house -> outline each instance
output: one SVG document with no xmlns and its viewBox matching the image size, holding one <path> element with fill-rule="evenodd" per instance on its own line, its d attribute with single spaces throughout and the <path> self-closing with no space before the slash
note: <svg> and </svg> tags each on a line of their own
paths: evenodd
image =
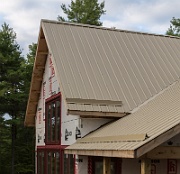
<svg viewBox="0 0 180 174">
<path fill-rule="evenodd" d="M 41 21 L 36 57 L 33 71 L 30 91 L 25 120 L 25 126 L 36 126 L 36 173 L 41 174 L 111 174 L 176 174 L 180 172 L 180 73 L 180 38 L 176 37 L 144 33 L 106 28 L 86 25 L 45 20 Z"/>
</svg>

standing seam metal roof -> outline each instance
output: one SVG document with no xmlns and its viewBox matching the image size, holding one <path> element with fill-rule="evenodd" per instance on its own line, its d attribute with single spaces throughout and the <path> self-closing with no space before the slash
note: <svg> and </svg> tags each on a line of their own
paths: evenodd
<svg viewBox="0 0 180 174">
<path fill-rule="evenodd" d="M 122 118 L 115 122 L 103 127 L 88 135 L 83 138 L 79 141 L 72 145 L 66 148 L 67 153 L 71 150 L 76 150 L 80 151 L 87 150 L 100 150 L 104 151 L 108 150 L 117 151 L 133 150 L 134 151 L 176 126 L 180 124 L 180 84 L 180 80 L 179 80 L 159 94 L 152 100 L 145 105 L 139 108 L 139 110 L 134 113 Z M 139 135 L 146 135 L 146 138 L 145 138 L 139 139 Z M 180 133 L 179 129 L 176 134 Z M 111 139 L 113 140 L 108 143 Z M 120 137 L 119 139 L 115 137 Z M 169 137 L 167 137 L 167 141 Z"/>
<path fill-rule="evenodd" d="M 68 110 L 94 111 L 105 112 L 129 112 L 136 108 L 143 103 L 167 87 L 180 77 L 180 42 L 179 38 L 166 36 L 133 32 L 96 27 L 85 25 L 80 25 L 68 23 L 62 23 L 42 20 L 42 27 L 47 43 L 49 49 L 54 59 L 57 75 L 61 84 L 61 89 L 63 90 L 65 99 L 66 98 L 93 99 L 100 100 L 122 101 L 122 107 L 112 106 L 100 106 L 72 104 L 67 104 Z"/>
</svg>

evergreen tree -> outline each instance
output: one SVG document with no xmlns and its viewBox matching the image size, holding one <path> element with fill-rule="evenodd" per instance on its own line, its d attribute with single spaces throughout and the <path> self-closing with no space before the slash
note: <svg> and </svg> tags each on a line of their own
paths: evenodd
<svg viewBox="0 0 180 174">
<path fill-rule="evenodd" d="M 20 70 L 21 63 L 25 60 L 21 57 L 21 53 L 19 45 L 16 42 L 16 35 L 12 28 L 11 28 L 5 23 L 4 23 L 1 30 L 0 31 L 0 111 L 2 114 L 7 113 L 12 117 L 11 124 L 11 154 L 12 152 L 11 159 L 11 173 L 14 174 L 15 156 L 14 154 L 15 150 L 16 128 L 16 120 L 18 116 L 22 110 L 22 106 L 23 104 L 21 99 L 23 94 L 21 89 L 22 85 L 21 68 Z"/>
<path fill-rule="evenodd" d="M 10 132 L 11 128 L 7 123 L 7 122 L 1 114 L 0 119 L 0 173 L 11 173 L 11 149 L 10 151 L 11 147 L 11 134 Z"/>
<path fill-rule="evenodd" d="M 36 54 L 37 44 L 33 43 L 30 45 L 29 46 L 29 54 L 28 52 L 27 57 L 24 63 L 23 63 L 21 68 L 23 69 L 22 75 L 24 79 L 24 89 L 23 89 L 25 94 L 28 95 L 24 98 L 26 98 L 26 106 L 27 104 L 28 96 L 30 87 L 31 79 L 33 68 L 35 56 Z"/>
<path fill-rule="evenodd" d="M 20 118 L 16 124 L 18 125 L 16 141 L 15 148 L 16 146 L 16 152 L 15 154 L 16 158 L 16 162 L 15 169 L 17 173 L 22 174 L 30 174 L 35 173 L 35 160 L 34 162 L 35 156 L 34 157 L 35 151 L 34 150 L 35 144 L 35 131 L 33 127 L 32 128 L 28 127 L 24 127 L 24 120 L 25 112 L 22 113 L 24 114 Z M 21 63 L 21 67 L 20 67 L 22 71 L 23 83 L 22 91 L 24 91 L 24 95 L 23 98 L 25 106 L 25 111 L 26 109 L 28 99 L 32 73 L 35 56 L 37 47 L 37 44 L 33 43 L 31 44 L 33 45 L 29 45 L 29 52 L 25 61 Z"/>
<path fill-rule="evenodd" d="M 168 29 L 166 33 L 167 35 L 180 36 L 180 18 L 176 18 L 174 16 L 170 22 L 171 23 L 169 28 Z"/>
<path fill-rule="evenodd" d="M 65 20 L 62 16 L 58 16 L 58 20 L 61 21 L 67 21 L 71 22 L 87 24 L 100 26 L 102 25 L 102 21 L 101 23 L 100 20 L 101 15 L 105 14 L 105 12 L 104 8 L 105 4 L 104 2 L 100 3 L 98 3 L 98 0 L 76 0 L 74 1 L 72 0 L 70 6 L 69 4 L 67 8 L 65 4 L 63 4 L 62 3 L 61 8 L 66 15 L 67 15 L 68 20 Z"/>
<path fill-rule="evenodd" d="M 21 174 L 25 173 L 27 174 L 34 173 L 34 128 L 24 128 L 24 119 L 27 103 L 29 91 L 31 77 L 36 48 L 36 44 L 33 44 L 29 47 L 31 52 L 27 55 L 27 59 L 24 59 L 21 55 L 21 51 L 19 46 L 16 41 L 16 33 L 5 22 L 0 31 L 0 159 L 0 173 L 10 173 L 12 174 L 17 173 Z M 2 117 L 6 112 L 11 118 L 10 120 L 6 120 Z"/>
</svg>

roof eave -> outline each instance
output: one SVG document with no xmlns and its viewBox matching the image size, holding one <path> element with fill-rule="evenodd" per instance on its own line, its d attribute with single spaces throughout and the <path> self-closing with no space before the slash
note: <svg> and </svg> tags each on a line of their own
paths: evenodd
<svg viewBox="0 0 180 174">
<path fill-rule="evenodd" d="M 28 102 L 26 112 L 25 118 L 24 125 L 29 127 L 35 125 L 35 119 L 38 103 L 41 87 L 42 82 L 43 78 L 44 68 L 45 70 L 45 65 L 48 53 L 48 49 L 45 37 L 43 31 L 42 26 L 40 26 L 37 49 L 33 69 L 30 89 Z"/>
<path fill-rule="evenodd" d="M 71 149 L 65 149 L 65 154 L 74 154 L 78 155 L 91 156 L 97 156 L 112 157 L 128 158 L 135 158 L 135 152 L 132 150 L 91 150 L 85 149 L 81 150 Z"/>
<path fill-rule="evenodd" d="M 162 134 L 151 140 L 146 143 L 140 147 L 138 147 L 135 151 L 135 155 L 136 153 L 135 157 L 138 158 L 149 152 L 158 146 L 167 141 L 173 137 L 180 133 L 180 123 L 178 124 L 172 128 Z"/>
</svg>

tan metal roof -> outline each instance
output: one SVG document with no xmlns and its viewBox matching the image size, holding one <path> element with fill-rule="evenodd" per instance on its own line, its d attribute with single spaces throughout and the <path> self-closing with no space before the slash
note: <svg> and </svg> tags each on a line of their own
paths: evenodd
<svg viewBox="0 0 180 174">
<path fill-rule="evenodd" d="M 110 156 L 128 157 L 134 158 L 135 157 L 139 157 L 143 155 L 147 152 L 176 135 L 180 132 L 180 81 L 177 81 L 172 85 L 159 94 L 152 100 L 151 100 L 145 105 L 143 105 L 134 113 L 122 118 L 115 122 L 99 129 L 83 138 L 79 141 L 72 145 L 66 148 L 66 153 L 73 153 L 83 155 L 93 155 L 97 150 L 101 156 L 106 156 L 111 152 Z M 126 155 L 128 151 L 128 156 Z"/>
<path fill-rule="evenodd" d="M 126 115 L 146 101 L 157 94 L 171 84 L 180 77 L 180 39 L 176 37 L 158 35 L 119 30 L 93 26 L 69 23 L 65 23 L 54 21 L 42 20 L 40 30 L 37 55 L 34 68 L 34 72 L 37 69 L 36 64 L 42 60 L 38 55 L 48 51 L 52 54 L 53 62 L 62 93 L 63 98 L 90 100 L 93 101 L 112 101 L 111 105 L 107 104 L 103 105 L 98 105 L 82 103 L 67 103 L 67 113 L 81 113 L 87 115 L 84 112 L 94 115 L 101 113 L 100 115 L 112 115 L 121 116 Z M 32 104 L 29 99 L 27 110 L 25 123 L 29 124 L 33 124 L 32 120 L 34 119 L 37 104 L 29 107 Z M 40 90 L 41 81 L 37 82 L 33 76 L 32 81 L 30 95 L 30 99 L 34 94 L 32 92 L 34 85 L 38 86 L 39 92 Z M 122 106 L 118 105 L 112 103 L 117 101 L 122 102 Z M 43 64 L 46 59 L 44 55 Z M 46 46 L 42 46 L 44 42 Z M 29 123 L 26 122 L 29 118 Z"/>
<path fill-rule="evenodd" d="M 178 38 L 133 32 L 123 31 L 84 25 L 80 25 L 69 23 L 63 23 L 47 21 L 42 21 L 42 26 L 49 50 L 53 57 L 55 63 L 57 74 L 61 84 L 61 89 L 63 90 L 65 98 L 69 98 L 92 99 L 101 100 L 122 101 L 122 107 L 113 106 L 113 109 L 108 107 L 104 108 L 105 111 L 114 110 L 114 112 L 129 112 L 151 97 L 158 93 L 163 89 L 172 83 L 180 77 L 180 39 Z M 79 107 L 75 105 L 75 109 L 79 110 L 84 109 L 102 111 L 101 107 L 94 108 L 93 106 Z M 72 107 L 72 105 L 67 105 L 68 107 Z"/>
</svg>

